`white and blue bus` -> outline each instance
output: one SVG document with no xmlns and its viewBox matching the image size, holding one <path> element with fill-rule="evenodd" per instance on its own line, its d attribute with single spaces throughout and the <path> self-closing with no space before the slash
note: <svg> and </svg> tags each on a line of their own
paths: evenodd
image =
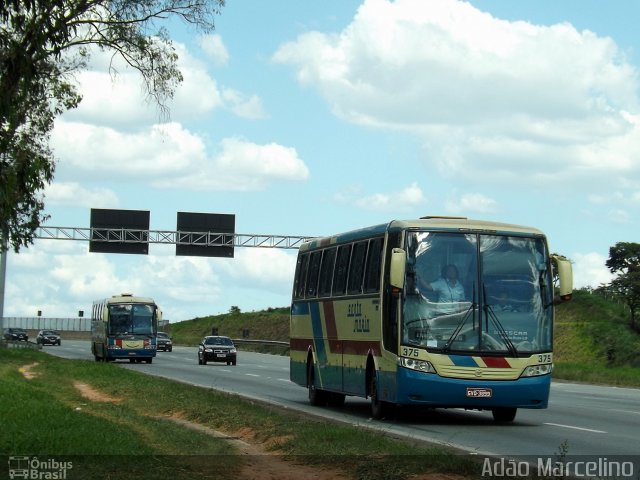
<svg viewBox="0 0 640 480">
<path fill-rule="evenodd" d="M 426 217 L 417 220 L 397 221 L 310 241 L 300 246 L 293 288 L 290 328 L 290 379 L 308 390 L 311 404 L 341 405 L 347 396 L 370 398 L 373 417 L 381 418 L 392 405 L 463 408 L 491 411 L 496 422 L 512 422 L 518 408 L 547 408 L 553 359 L 554 304 L 572 297 L 572 266 L 567 259 L 550 253 L 544 233 L 534 228 L 462 218 Z"/>
<path fill-rule="evenodd" d="M 156 356 L 157 344 L 156 339 L 158 324 L 162 319 L 162 312 L 153 299 L 123 293 L 106 299 L 98 300 L 93 303 L 92 316 L 92 340 L 91 349 L 96 361 L 111 361 L 121 359 L 128 359 L 131 363 L 140 362 L 152 363 L 152 359 Z"/>
</svg>

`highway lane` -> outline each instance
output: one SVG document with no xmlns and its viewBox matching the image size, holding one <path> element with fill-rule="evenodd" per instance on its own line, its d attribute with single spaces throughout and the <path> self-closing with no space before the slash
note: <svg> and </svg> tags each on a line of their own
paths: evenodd
<svg viewBox="0 0 640 480">
<path fill-rule="evenodd" d="M 368 400 L 348 397 L 343 408 L 319 408 L 308 405 L 306 389 L 289 382 L 289 358 L 239 351 L 237 367 L 213 363 L 197 365 L 196 347 L 174 346 L 173 352 L 159 352 L 152 364 L 131 364 L 127 362 L 116 362 L 123 367 L 204 387 L 216 389 L 325 417 L 416 439 L 429 441 L 462 449 L 475 454 L 503 455 L 512 457 L 533 456 L 555 456 L 565 451 L 570 455 L 586 455 L 611 458 L 617 455 L 639 455 L 640 451 L 636 438 L 640 427 L 640 390 L 557 382 L 553 381 L 549 408 L 545 410 L 519 410 L 516 419 L 512 424 L 502 425 L 495 424 L 490 413 L 454 409 L 418 410 L 401 410 L 394 420 L 375 421 L 370 418 Z M 45 347 L 46 352 L 69 358 L 93 360 L 88 342 L 68 340 L 60 347 Z"/>
</svg>

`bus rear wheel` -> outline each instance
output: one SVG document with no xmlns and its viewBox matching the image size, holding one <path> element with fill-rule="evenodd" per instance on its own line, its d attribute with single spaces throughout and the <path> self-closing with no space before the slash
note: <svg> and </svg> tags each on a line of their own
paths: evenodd
<svg viewBox="0 0 640 480">
<path fill-rule="evenodd" d="M 315 382 L 314 366 L 312 362 L 309 362 L 308 365 L 307 386 L 308 384 L 308 396 L 310 404 L 314 406 L 322 406 L 326 404 L 326 396 L 324 391 L 316 387 Z"/>
<path fill-rule="evenodd" d="M 512 422 L 515 418 L 517 412 L 517 408 L 507 407 L 500 408 L 496 408 L 492 409 L 492 414 L 495 422 L 504 423 Z"/>
</svg>

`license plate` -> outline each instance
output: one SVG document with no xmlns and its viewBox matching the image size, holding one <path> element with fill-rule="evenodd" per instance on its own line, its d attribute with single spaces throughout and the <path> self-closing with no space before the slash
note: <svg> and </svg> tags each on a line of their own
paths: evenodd
<svg viewBox="0 0 640 480">
<path fill-rule="evenodd" d="M 470 398 L 492 398 L 492 389 L 488 388 L 472 387 L 466 388 L 466 396 Z"/>
<path fill-rule="evenodd" d="M 226 357 L 226 354 L 217 354 L 216 356 L 220 358 L 222 358 Z"/>
</svg>

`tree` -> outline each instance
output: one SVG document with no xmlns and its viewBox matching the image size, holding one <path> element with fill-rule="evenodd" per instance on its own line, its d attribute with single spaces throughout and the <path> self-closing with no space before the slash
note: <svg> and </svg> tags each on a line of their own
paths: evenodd
<svg viewBox="0 0 640 480">
<path fill-rule="evenodd" d="M 640 307 L 640 244 L 628 242 L 619 242 L 614 246 L 609 249 L 609 258 L 605 263 L 611 272 L 618 275 L 611 283 L 611 289 L 625 301 L 630 310 L 630 324 L 633 329 L 636 329 L 635 319 L 636 313 Z"/>
<path fill-rule="evenodd" d="M 147 96 L 157 104 L 162 115 L 167 116 L 167 103 L 183 78 L 177 66 L 177 55 L 165 27 L 159 24 L 171 17 L 176 17 L 207 33 L 214 29 L 213 19 L 224 5 L 225 0 L 2 0 L 0 4 L 0 251 L 12 247 L 17 253 L 21 247 L 32 243 L 37 228 L 45 219 L 43 189 L 54 178 L 55 160 L 49 141 L 55 118 L 67 110 L 77 107 L 81 98 L 73 82 L 73 74 L 86 68 L 92 47 L 112 52 L 111 74 L 117 74 L 113 60 L 118 57 L 140 72 Z"/>
</svg>

